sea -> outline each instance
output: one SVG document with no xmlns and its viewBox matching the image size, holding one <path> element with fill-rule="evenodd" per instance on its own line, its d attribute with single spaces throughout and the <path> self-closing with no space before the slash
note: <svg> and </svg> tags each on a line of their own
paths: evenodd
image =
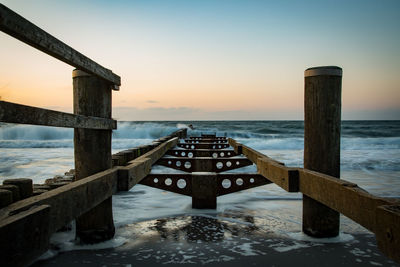
<svg viewBox="0 0 400 267">
<path fill-rule="evenodd" d="M 281 246 L 271 244 L 272 248 L 283 251 L 304 247 L 303 241 L 308 238 L 301 233 L 302 203 L 302 194 L 286 192 L 274 184 L 270 184 L 219 197 L 217 210 L 197 210 L 191 208 L 191 198 L 138 184 L 128 192 L 121 192 L 113 196 L 113 208 L 116 236 L 113 240 L 96 245 L 84 246 L 74 243 L 71 231 L 54 235 L 52 239 L 55 248 L 47 253 L 44 257 L 51 257 L 62 251 L 85 249 L 100 249 L 122 246 L 134 235 L 138 237 L 151 234 L 155 228 L 151 226 L 166 218 L 171 227 L 178 227 L 185 224 L 188 217 L 225 222 L 224 236 L 233 233 L 226 230 L 230 227 L 254 227 L 294 241 Z M 304 121 L 129 121 L 118 122 L 118 129 L 112 132 L 112 153 L 150 143 L 155 139 L 165 136 L 181 128 L 188 128 L 188 135 L 198 136 L 202 133 L 212 133 L 233 138 L 240 142 L 292 167 L 303 167 Z M 400 121 L 342 121 L 341 134 L 341 178 L 357 184 L 370 193 L 383 197 L 400 198 Z M 43 183 L 47 179 L 64 173 L 74 168 L 73 151 L 73 129 L 26 125 L 0 124 L 0 181 L 10 178 L 31 178 L 36 183 Z M 361 226 L 341 215 L 340 235 L 335 239 L 324 240 L 328 242 L 348 242 L 357 234 L 373 235 Z M 242 256 L 260 253 L 250 244 L 229 251 L 235 251 Z M 186 251 L 183 256 L 169 259 L 172 263 L 181 263 L 199 256 Z M 177 172 L 170 169 L 155 165 L 152 169 L 153 173 Z M 257 172 L 254 165 L 235 170 L 235 172 Z M 137 258 L 154 257 L 153 253 L 138 250 Z M 210 251 L 205 260 L 221 260 L 220 256 Z M 209 237 L 212 241 L 219 229 L 209 232 Z M 354 256 L 362 258 L 362 253 L 356 250 Z M 190 123 L 195 129 L 189 128 Z"/>
</svg>

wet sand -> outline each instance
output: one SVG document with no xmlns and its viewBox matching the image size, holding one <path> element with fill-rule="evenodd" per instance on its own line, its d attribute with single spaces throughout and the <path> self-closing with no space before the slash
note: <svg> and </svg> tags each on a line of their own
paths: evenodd
<svg viewBox="0 0 400 267">
<path fill-rule="evenodd" d="M 235 222 L 235 217 L 228 221 L 205 216 L 178 216 L 141 222 L 124 226 L 119 229 L 120 234 L 118 238 L 123 240 L 120 247 L 96 250 L 89 249 L 61 252 L 56 256 L 46 260 L 38 261 L 32 266 L 158 266 L 162 265 L 171 266 L 194 266 L 198 265 L 215 266 L 354 266 L 400 266 L 387 258 L 377 249 L 375 239 L 372 234 L 341 234 L 340 242 L 332 243 L 322 243 L 316 240 L 304 240 L 304 236 L 300 233 L 289 235 L 258 227 L 254 223 L 251 216 L 240 223 Z"/>
</svg>

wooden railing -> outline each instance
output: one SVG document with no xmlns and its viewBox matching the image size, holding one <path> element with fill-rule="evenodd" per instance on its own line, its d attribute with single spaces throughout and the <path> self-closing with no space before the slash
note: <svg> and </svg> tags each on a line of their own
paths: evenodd
<svg viewBox="0 0 400 267">
<path fill-rule="evenodd" d="M 131 154 L 132 159 L 123 166 L 115 166 L 111 168 L 39 195 L 18 201 L 0 210 L 0 260 L 1 266 L 21 266 L 26 265 L 46 251 L 49 246 L 50 236 L 59 229 L 101 204 L 118 191 L 126 191 L 130 189 L 150 173 L 152 164 L 164 155 L 166 151 L 177 145 L 178 138 L 186 137 L 186 130 L 180 130 L 166 137 L 157 144 L 152 144 L 132 149 L 135 153 Z"/>
<path fill-rule="evenodd" d="M 118 90 L 121 84 L 120 77 L 72 48 L 43 30 L 0 3 L 0 30 L 33 47 L 70 65 L 104 80 L 108 81 L 110 89 Z M 116 129 L 116 121 L 109 118 L 90 116 L 85 116 L 78 114 L 72 114 L 33 107 L 2 101 L 0 101 L 0 122 L 42 125 L 60 127 L 80 128 L 91 129 L 102 129 L 107 130 Z"/>
<path fill-rule="evenodd" d="M 178 144 L 176 139 L 186 137 L 186 131 L 182 130 L 164 138 L 143 150 L 129 150 L 111 156 L 111 130 L 116 128 L 116 121 L 111 119 L 111 90 L 119 90 L 120 77 L 70 47 L 4 6 L 0 3 L 0 30 L 78 69 L 73 71 L 74 85 L 74 114 L 66 113 L 0 101 L 0 122 L 19 123 L 74 128 L 74 138 L 76 181 L 70 184 L 37 196 L 18 201 L 0 210 L 0 266 L 25 265 L 46 251 L 49 245 L 50 235 L 75 218 L 77 222 L 77 237 L 89 241 L 94 232 L 98 239 L 90 241 L 101 241 L 112 237 L 114 233 L 111 199 L 112 194 L 120 190 L 129 190 L 151 172 L 151 166 L 170 149 Z M 327 215 L 334 226 L 323 229 L 328 225 L 311 225 L 310 227 L 329 234 L 337 232 L 337 212 L 344 214 L 376 234 L 379 248 L 388 256 L 400 262 L 400 204 L 395 200 L 373 196 L 352 183 L 339 179 L 334 170 L 321 171 L 312 159 L 306 159 L 305 168 L 290 168 L 230 138 L 229 142 L 238 154 L 243 154 L 256 165 L 260 174 L 289 192 L 303 192 L 310 219 L 319 211 Z M 305 98 L 306 114 L 305 155 L 309 156 L 312 146 L 321 151 L 332 148 L 332 151 L 337 151 L 338 126 L 336 122 L 340 120 L 340 98 L 337 104 L 340 91 L 329 92 L 324 95 L 315 94 L 314 89 L 322 85 L 329 89 L 335 89 L 341 80 L 341 69 L 333 68 L 308 70 L 308 77 L 319 77 L 306 80 L 306 94 Z M 333 141 L 332 145 L 318 144 L 318 133 L 324 140 Z M 334 168 L 337 168 L 337 153 L 325 153 L 333 156 Z M 319 124 L 325 121 L 329 122 L 325 128 Z M 324 104 L 314 107 L 312 101 Z M 333 96 L 335 103 L 329 104 L 329 99 Z M 309 145 L 310 136 L 315 145 Z M 320 154 L 312 152 L 313 156 L 318 158 Z M 315 121 L 308 125 L 307 121 Z M 324 159 L 323 162 L 332 162 Z"/>
<path fill-rule="evenodd" d="M 73 72 L 74 114 L 0 101 L 0 122 L 74 128 L 75 181 L 69 184 L 36 196 L 18 201 L 0 209 L 0 266 L 23 266 L 29 264 L 48 249 L 51 234 L 76 219 L 77 239 L 86 242 L 99 242 L 114 237 L 111 196 L 119 190 L 128 190 L 149 174 L 152 164 L 177 144 L 177 138 L 186 138 L 186 130 L 180 130 L 149 145 L 111 155 L 111 130 L 117 128 L 117 122 L 111 118 L 111 90 L 119 90 L 120 77 L 75 50 L 1 4 L 0 5 L 0 30 L 56 58 L 77 68 Z"/>
<path fill-rule="evenodd" d="M 113 89 L 118 90 L 118 88 L 121 84 L 121 80 L 119 76 L 115 74 L 110 70 L 105 68 L 61 41 L 51 35 L 13 11 L 0 3 L 0 30 L 33 47 L 70 65 L 76 68 L 104 79 L 113 85 Z"/>
<path fill-rule="evenodd" d="M 82 241 L 97 242 L 113 237 L 115 231 L 112 216 L 111 195 L 117 191 L 117 178 L 118 168 L 110 169 L 112 165 L 111 150 L 111 130 L 117 127 L 115 120 L 111 119 L 111 90 L 118 90 L 121 84 L 120 77 L 59 40 L 0 3 L 0 30 L 33 47 L 76 68 L 73 72 L 73 88 L 74 114 L 0 101 L 0 122 L 39 125 L 74 128 L 75 172 L 75 182 L 65 187 L 19 201 L 0 210 L 0 265 L 5 266 L 29 264 L 33 259 L 47 250 L 50 235 L 71 220 L 76 219 L 77 238 Z"/>
<path fill-rule="evenodd" d="M 115 120 L 111 119 L 95 117 L 72 114 L 29 106 L 17 104 L 4 101 L 0 101 L 0 122 L 23 124 L 40 125 L 47 126 L 72 128 L 95 129 L 111 130 L 117 128 L 117 123 Z"/>
</svg>

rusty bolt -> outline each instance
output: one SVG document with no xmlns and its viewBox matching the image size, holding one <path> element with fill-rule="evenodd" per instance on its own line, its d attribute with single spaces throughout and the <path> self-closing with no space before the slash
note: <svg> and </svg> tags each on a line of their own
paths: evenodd
<svg viewBox="0 0 400 267">
<path fill-rule="evenodd" d="M 386 231 L 386 236 L 388 240 L 388 241 L 392 241 L 393 240 L 393 236 L 391 228 L 387 228 Z"/>
</svg>

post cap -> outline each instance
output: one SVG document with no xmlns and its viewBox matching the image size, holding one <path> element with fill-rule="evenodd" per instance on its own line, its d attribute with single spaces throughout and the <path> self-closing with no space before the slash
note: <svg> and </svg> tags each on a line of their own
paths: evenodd
<svg viewBox="0 0 400 267">
<path fill-rule="evenodd" d="M 72 78 L 84 76 L 92 76 L 92 75 L 83 71 L 78 69 L 74 69 L 72 73 Z"/>
<path fill-rule="evenodd" d="M 325 75 L 328 76 L 342 76 L 342 68 L 335 66 L 322 66 L 318 67 L 315 67 L 306 69 L 304 75 L 306 76 L 304 77 L 319 76 Z"/>
</svg>

